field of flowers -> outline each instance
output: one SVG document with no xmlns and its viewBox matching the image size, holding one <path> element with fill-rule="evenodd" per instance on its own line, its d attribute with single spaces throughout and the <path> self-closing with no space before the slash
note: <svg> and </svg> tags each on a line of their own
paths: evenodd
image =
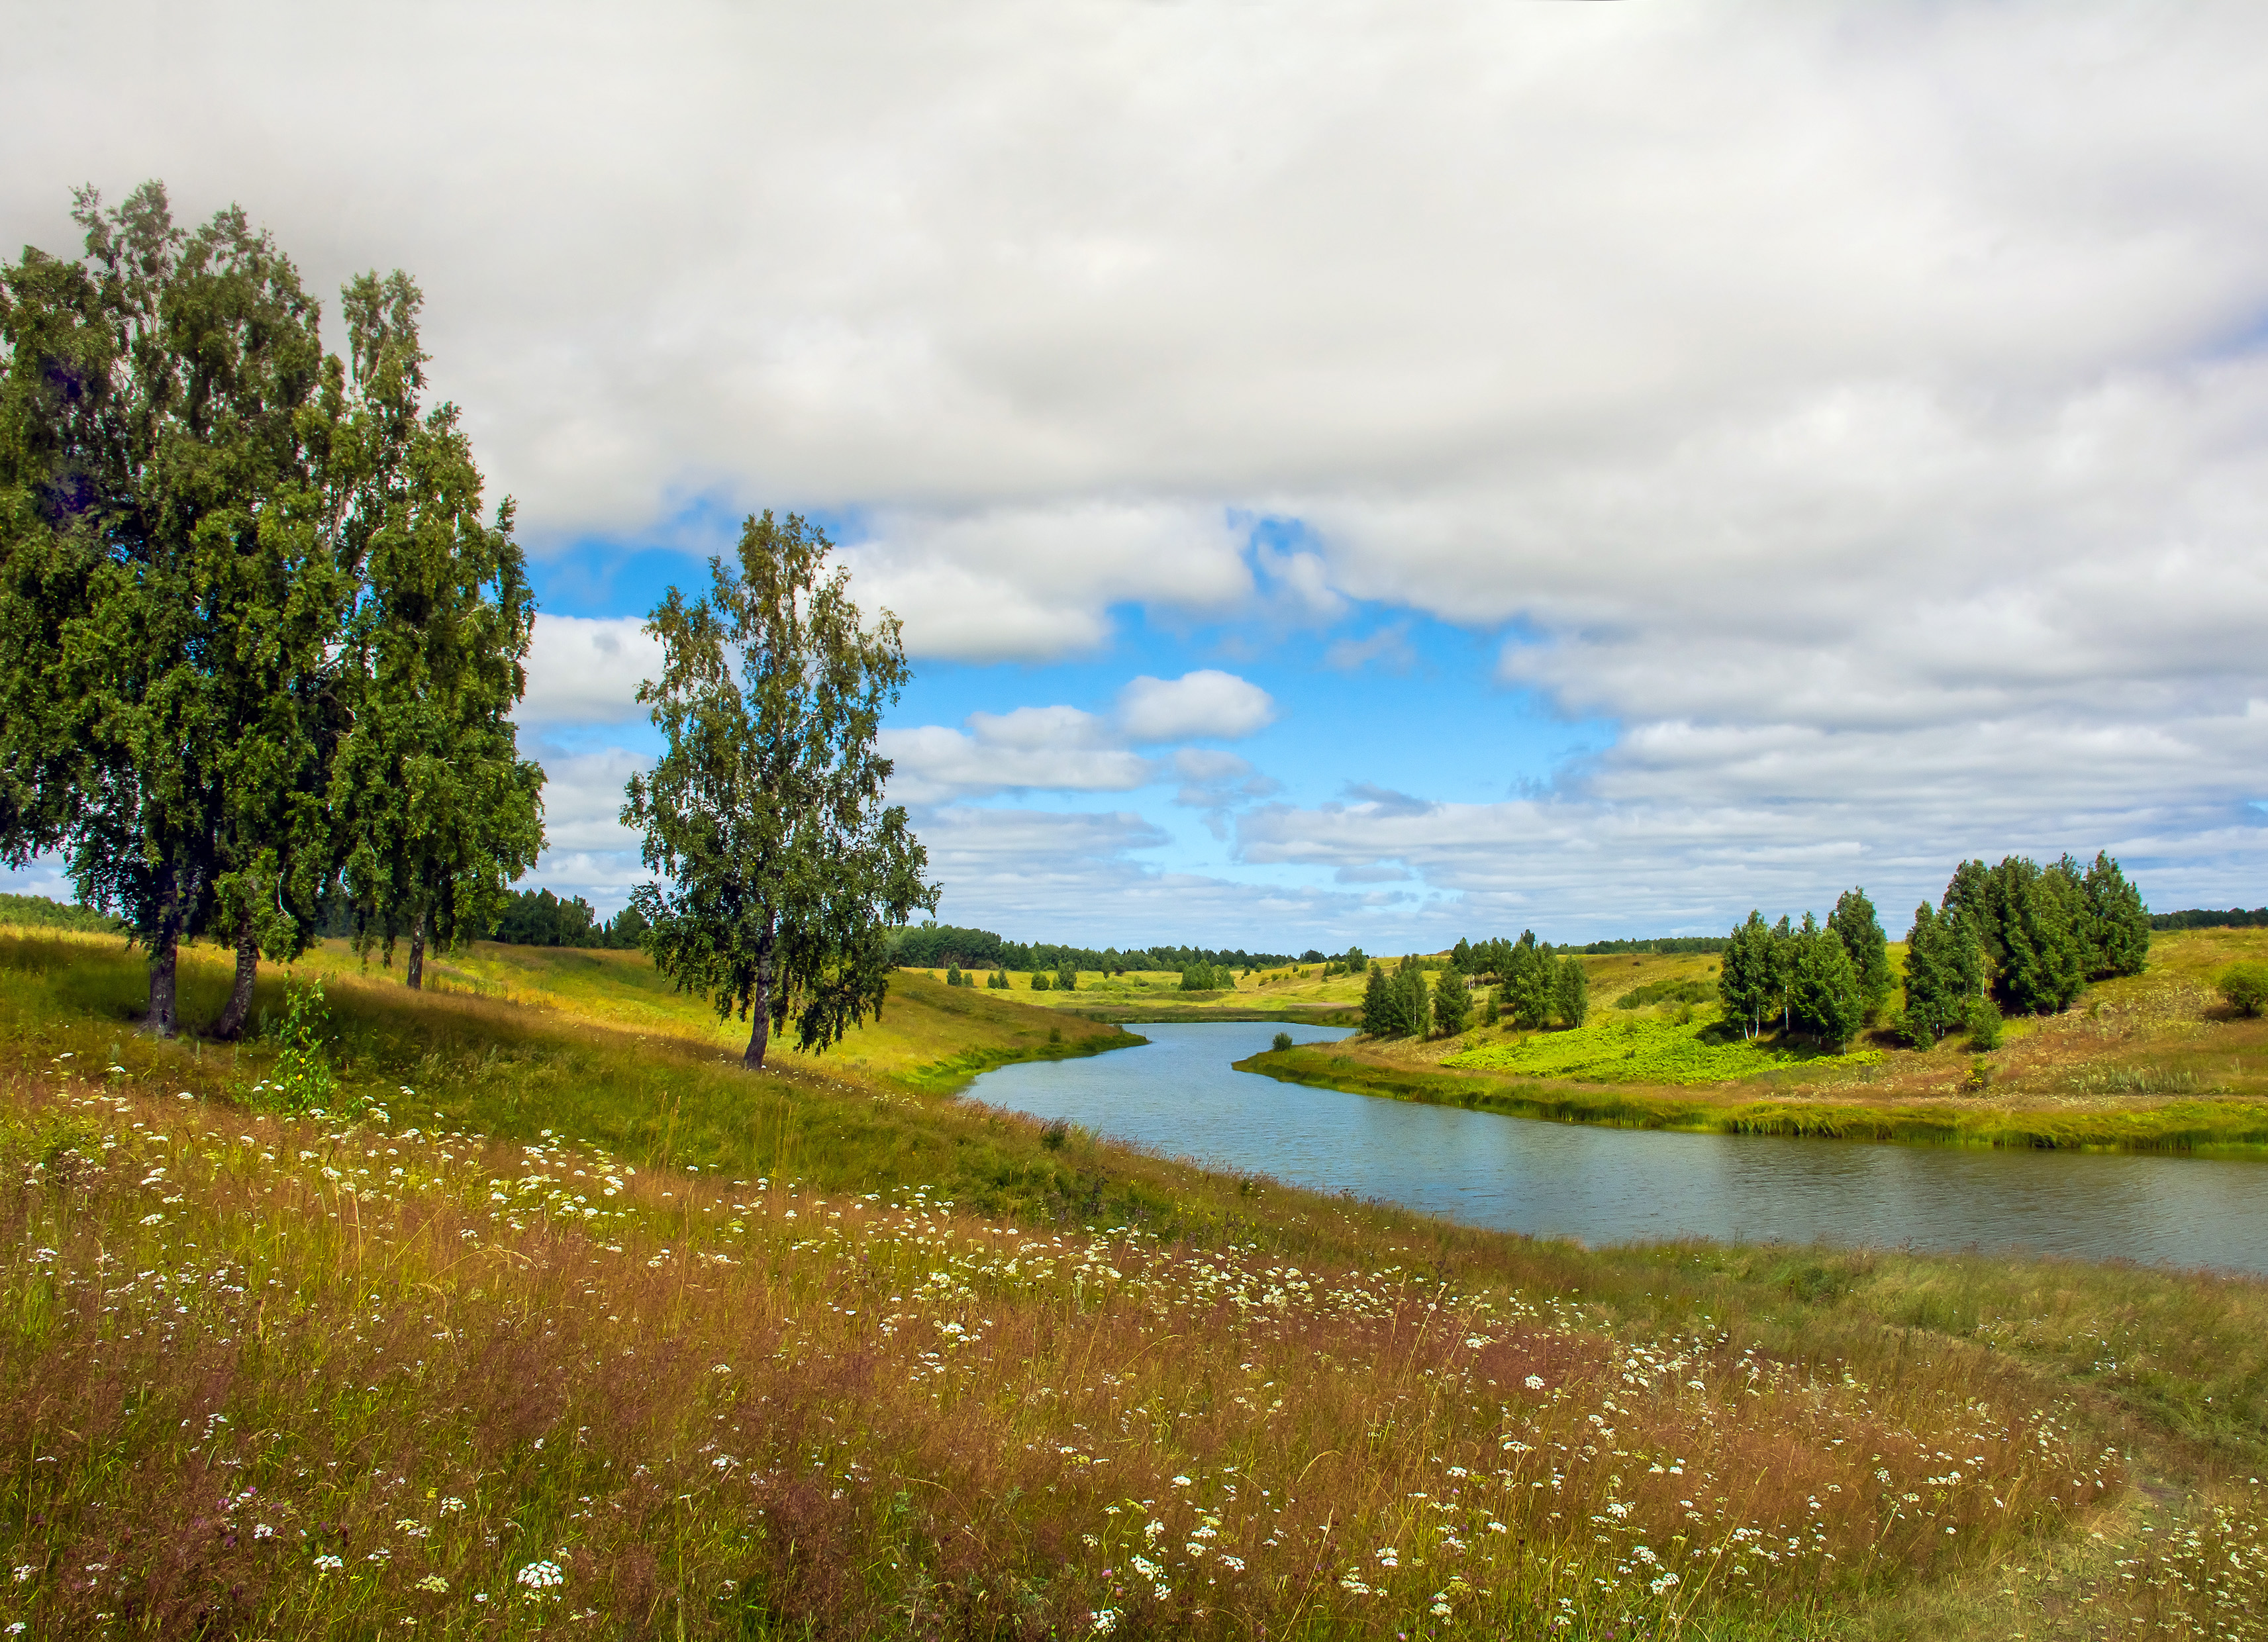
<svg viewBox="0 0 2268 1642">
<path fill-rule="evenodd" d="M 1842 1054 L 1813 1053 L 1766 1042 L 1719 1037 L 1713 1009 L 1696 1012 L 1691 1020 L 1640 1016 L 1602 1018 L 1581 1028 L 1532 1035 L 1517 1041 L 1479 1047 L 1446 1058 L 1440 1064 L 1454 1070 L 1498 1071 L 1590 1081 L 1689 1086 L 1746 1079 L 1780 1067 L 1844 1068 L 1879 1064 L 1885 1057 L 1880 1049 L 1859 1049 Z"/>
<path fill-rule="evenodd" d="M 0 1633 L 321 1636 L 415 1624 L 422 1634 L 1069 1636 L 1777 1635 L 1913 1580 L 1987 1565 L 2039 1538 L 2074 1533 L 2125 1486 L 2125 1467 L 2076 1410 L 2004 1362 L 1911 1350 L 1874 1363 L 1787 1361 L 1719 1329 L 1634 1333 L 1564 1295 L 1454 1284 L 1402 1264 L 1297 1266 L 1255 1245 L 1194 1248 L 1122 1229 L 1005 1225 L 916 1191 L 821 1197 L 794 1182 L 652 1171 L 549 1134 L 519 1146 L 413 1124 L 279 1118 L 76 1076 L 67 1062 L 11 1088 L 0 1138 L 8 1242 L 0 1475 Z M 2152 1590 L 2180 1572 L 2213 1604 L 2261 1568 L 2257 1514 L 2248 1507 L 2161 1543 Z"/>
</svg>

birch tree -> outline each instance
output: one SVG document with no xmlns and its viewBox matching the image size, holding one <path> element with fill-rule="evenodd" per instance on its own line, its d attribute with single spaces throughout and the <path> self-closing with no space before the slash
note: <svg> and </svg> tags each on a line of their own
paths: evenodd
<svg viewBox="0 0 2268 1642">
<path fill-rule="evenodd" d="M 711 559 L 710 593 L 690 603 L 673 586 L 646 623 L 663 645 L 662 675 L 640 686 L 665 747 L 652 771 L 630 781 L 622 821 L 643 833 L 642 858 L 666 881 L 639 887 L 631 902 L 651 924 L 645 944 L 659 968 L 682 990 L 706 995 L 725 1019 L 739 1014 L 753 1023 L 743 1064 L 761 1069 L 770 1036 L 794 1018 L 799 1049 L 821 1050 L 882 1005 L 887 985 L 887 931 L 937 905 L 938 887 L 922 880 L 928 859 L 902 807 L 883 803 L 891 763 L 874 750 L 881 712 L 909 679 L 897 619 L 885 610 L 869 629 L 850 593 L 847 571 L 826 568 L 832 543 L 802 518 L 766 513 L 746 521 L 734 566 Z"/>
</svg>

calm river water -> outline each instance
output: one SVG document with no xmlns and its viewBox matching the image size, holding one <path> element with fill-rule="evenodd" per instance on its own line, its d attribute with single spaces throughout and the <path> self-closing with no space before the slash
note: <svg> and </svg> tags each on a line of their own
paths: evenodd
<svg viewBox="0 0 2268 1642">
<path fill-rule="evenodd" d="M 2112 1258 L 2268 1273 L 2268 1162 L 2027 1152 L 1976 1152 L 1867 1144 L 1631 1131 L 1530 1121 L 1304 1087 L 1232 1070 L 1230 1063 L 1266 1047 L 1279 1029 L 1302 1042 L 1335 1041 L 1344 1030 L 1254 1022 L 1137 1027 L 1149 1044 L 1079 1060 L 1012 1064 L 982 1075 L 969 1093 L 976 1100 L 1086 1128 L 1157 1152 L 1319 1189 L 1392 1202 L 1469 1224 L 1602 1244 L 1695 1235 L 1716 1240 L 2027 1250 L 2089 1259 Z"/>
</svg>

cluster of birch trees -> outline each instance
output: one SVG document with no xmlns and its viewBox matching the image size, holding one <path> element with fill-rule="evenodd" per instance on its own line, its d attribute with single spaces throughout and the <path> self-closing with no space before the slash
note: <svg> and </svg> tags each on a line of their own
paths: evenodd
<svg viewBox="0 0 2268 1642">
<path fill-rule="evenodd" d="M 0 857 L 12 865 L 58 850 L 82 900 L 125 917 L 150 952 L 149 1025 L 166 1036 L 178 1028 L 176 953 L 183 938 L 212 931 L 236 949 L 236 983 L 213 1031 L 232 1037 L 245 1028 L 259 959 L 292 957 L 316 935 L 325 900 L 344 895 L 364 941 L 409 939 L 413 986 L 428 943 L 484 930 L 542 845 L 540 768 L 519 757 L 510 712 L 523 693 L 534 613 L 509 502 L 485 514 L 482 477 L 453 405 L 425 406 L 417 288 L 404 274 L 360 276 L 343 290 L 344 356 L 323 350 L 319 309 L 288 256 L 233 207 L 192 232 L 174 225 L 163 187 L 151 183 L 110 210 L 89 189 L 76 201 L 84 254 L 68 260 L 32 249 L 0 271 Z"/>
</svg>

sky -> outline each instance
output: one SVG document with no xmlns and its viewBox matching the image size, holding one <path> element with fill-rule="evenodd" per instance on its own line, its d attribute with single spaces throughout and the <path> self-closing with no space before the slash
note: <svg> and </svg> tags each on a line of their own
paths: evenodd
<svg viewBox="0 0 2268 1642">
<path fill-rule="evenodd" d="M 2239 4 L 1656 4 L 1650 0 L 964 0 L 956 5 L 82 4 L 14 7 L 0 77 L 0 247 L 73 251 L 70 189 L 165 180 L 183 220 L 240 202 L 326 294 L 360 269 L 403 267 L 421 283 L 434 388 L 461 405 L 493 495 L 515 497 L 541 608 L 519 725 L 547 771 L 548 851 L 530 880 L 611 911 L 645 874 L 617 815 L 624 780 L 658 749 L 631 697 L 656 659 L 640 618 L 767 506 L 822 522 L 864 607 L 896 612 L 915 674 L 883 736 L 941 896 L 938 917 L 1030 940 L 1394 952 L 1530 928 L 1553 940 L 1714 931 L 1867 888 L 1895 938 L 1962 858 L 2111 851 L 2159 909 L 2268 902 L 2268 11 Z"/>
</svg>

